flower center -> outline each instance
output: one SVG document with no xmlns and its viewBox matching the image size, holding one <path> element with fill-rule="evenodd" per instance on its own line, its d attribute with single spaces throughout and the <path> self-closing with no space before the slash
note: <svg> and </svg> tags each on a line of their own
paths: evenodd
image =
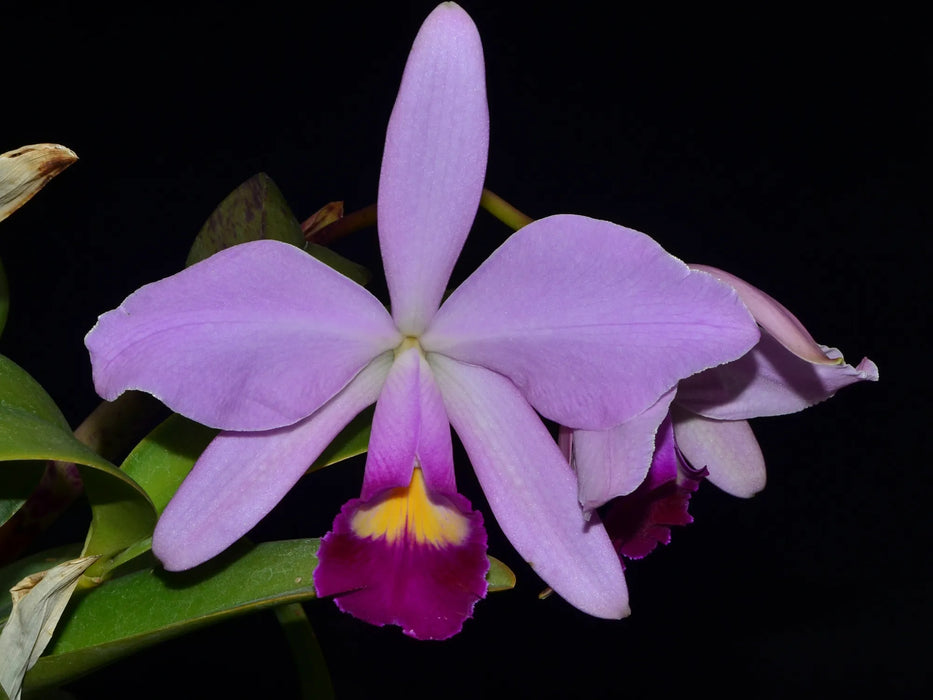
<svg viewBox="0 0 933 700">
<path fill-rule="evenodd" d="M 460 544 L 466 539 L 469 529 L 469 520 L 453 506 L 433 499 L 427 492 L 421 468 L 415 466 L 409 486 L 392 488 L 375 503 L 361 508 L 352 516 L 351 527 L 359 537 L 385 538 L 390 544 L 402 537 L 420 545 L 428 543 L 437 547 Z"/>
<path fill-rule="evenodd" d="M 398 358 L 408 350 L 412 348 L 417 348 L 421 353 L 421 348 L 418 337 L 406 335 L 398 346 L 394 349 L 394 357 Z"/>
</svg>

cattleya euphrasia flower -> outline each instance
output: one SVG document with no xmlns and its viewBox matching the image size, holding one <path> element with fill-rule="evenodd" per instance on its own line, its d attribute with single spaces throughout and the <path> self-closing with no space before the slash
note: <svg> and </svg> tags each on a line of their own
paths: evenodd
<svg viewBox="0 0 933 700">
<path fill-rule="evenodd" d="M 321 545 L 314 585 L 321 596 L 333 596 L 340 608 L 373 624 L 396 624 L 415 638 L 445 638 L 456 633 L 486 590 L 486 537 L 480 514 L 457 492 L 450 426 L 460 438 L 495 517 L 510 542 L 551 588 L 574 606 L 594 616 L 618 618 L 628 614 L 627 592 L 620 562 L 599 517 L 585 518 L 577 498 L 577 479 L 540 417 L 591 430 L 604 430 L 639 415 L 682 378 L 737 358 L 758 342 L 758 328 L 732 289 L 705 273 L 692 271 L 644 234 L 604 221 L 569 214 L 540 219 L 515 233 L 442 302 L 449 277 L 473 222 L 483 186 L 488 148 L 488 120 L 483 53 L 477 30 L 464 10 L 449 2 L 431 12 L 414 42 L 389 123 L 378 191 L 378 234 L 392 312 L 363 288 L 295 247 L 271 240 L 237 244 L 165 280 L 144 286 L 100 319 L 87 337 L 97 391 L 108 400 L 131 388 L 150 392 L 177 412 L 220 430 L 168 505 L 153 535 L 153 551 L 168 570 L 188 569 L 223 551 L 273 508 L 341 429 L 366 406 L 376 403 L 360 498 L 345 504 Z"/>
<path fill-rule="evenodd" d="M 684 379 L 639 416 L 607 431 L 561 430 L 561 446 L 571 458 L 580 480 L 580 501 L 589 510 L 609 503 L 600 511 L 620 553 L 631 559 L 645 541 L 644 532 L 653 532 L 657 542 L 667 543 L 670 535 L 665 526 L 685 524 L 691 520 L 686 510 L 690 495 L 704 477 L 731 495 L 748 498 L 764 488 L 766 477 L 764 458 L 747 419 L 797 412 L 833 396 L 841 388 L 862 381 L 878 381 L 878 367 L 866 357 L 855 367 L 845 362 L 839 350 L 816 343 L 801 322 L 778 301 L 738 277 L 706 265 L 690 265 L 693 270 L 706 272 L 733 287 L 762 329 L 760 341 L 743 357 Z"/>
</svg>

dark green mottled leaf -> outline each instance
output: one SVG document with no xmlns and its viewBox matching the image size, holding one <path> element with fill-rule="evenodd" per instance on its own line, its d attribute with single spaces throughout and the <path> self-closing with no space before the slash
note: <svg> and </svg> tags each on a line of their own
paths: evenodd
<svg viewBox="0 0 933 700">
<path fill-rule="evenodd" d="M 207 220 L 198 234 L 186 260 L 186 267 L 196 263 L 223 249 L 249 241 L 268 239 L 283 241 L 301 248 L 320 261 L 362 285 L 368 283 L 371 275 L 365 267 L 349 260 L 330 249 L 320 245 L 306 243 L 301 226 L 291 211 L 283 195 L 272 179 L 266 173 L 259 173 L 243 183 L 222 201 Z"/>
<path fill-rule="evenodd" d="M 283 241 L 300 247 L 304 247 L 304 236 L 300 226 L 288 206 L 280 190 L 267 174 L 259 173 L 244 182 L 221 202 L 202 227 L 193 244 L 186 261 L 186 267 L 196 263 L 223 249 L 249 241 L 268 239 Z"/>
</svg>

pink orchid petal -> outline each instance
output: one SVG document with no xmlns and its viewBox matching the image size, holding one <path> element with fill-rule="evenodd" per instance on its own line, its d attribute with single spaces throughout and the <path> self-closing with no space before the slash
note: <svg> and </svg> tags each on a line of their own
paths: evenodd
<svg viewBox="0 0 933 700">
<path fill-rule="evenodd" d="M 766 471 L 763 455 L 747 421 L 724 421 L 708 419 L 679 408 L 675 402 L 671 412 L 677 446 L 688 461 L 696 468 L 704 467 L 709 471 L 708 479 L 722 490 L 737 497 L 748 498 L 762 490 L 766 483 Z"/>
<path fill-rule="evenodd" d="M 120 307 L 101 316 L 85 340 L 91 356 L 95 386 L 100 396 L 111 401 L 129 388 L 149 392 L 177 412 L 206 425 L 229 430 L 264 430 L 292 424 L 314 412 L 377 355 L 397 345 L 401 339 L 384 307 L 368 291 L 295 247 L 269 239 L 231 247 L 173 276 L 145 286 L 130 295 Z"/>
<path fill-rule="evenodd" d="M 153 537 L 153 551 L 168 570 L 184 570 L 200 564 L 222 551 L 246 533 L 278 503 L 343 427 L 364 408 L 375 401 L 389 370 L 392 355 L 387 353 L 366 367 L 343 390 L 307 419 L 288 427 L 262 432 L 243 433 L 221 432 L 207 447 L 166 508 L 157 524 Z"/>
<path fill-rule="evenodd" d="M 356 519 L 364 510 L 381 504 L 359 499 L 348 502 L 335 520 L 333 530 L 323 538 L 318 555 L 320 562 L 313 576 L 318 596 L 335 596 L 335 602 L 341 610 L 375 625 L 395 624 L 401 626 L 406 635 L 421 639 L 445 639 L 459 632 L 465 620 L 471 617 L 475 603 L 486 595 L 485 575 L 489 567 L 486 551 L 487 542 L 481 514 L 472 510 L 468 500 L 455 492 L 447 494 L 430 493 L 427 501 L 413 505 L 413 510 L 448 521 L 448 530 L 454 530 L 455 541 L 425 536 L 432 528 L 409 527 L 407 523 L 388 523 L 383 519 L 378 525 L 398 525 L 394 541 L 387 533 L 375 532 L 368 535 Z M 457 528 L 449 528 L 451 519 Z M 420 480 L 420 470 L 414 472 Z"/>
<path fill-rule="evenodd" d="M 443 3 L 428 16 L 414 42 L 388 128 L 378 192 L 378 220 L 379 238 L 394 318 L 403 334 L 415 336 L 421 333 L 440 303 L 447 281 L 475 217 L 481 195 L 487 159 L 489 129 L 483 53 L 479 35 L 470 17 L 455 3 Z"/>
<path fill-rule="evenodd" d="M 833 365 L 838 363 L 838 359 L 827 356 L 804 326 L 789 310 L 768 294 L 732 274 L 711 266 L 695 264 L 689 264 L 690 269 L 703 271 L 728 284 L 738 292 L 740 298 L 761 326 L 777 339 L 786 349 L 799 357 L 812 363 Z"/>
<path fill-rule="evenodd" d="M 587 522 L 577 499 L 577 483 L 572 470 L 540 419 L 509 380 L 484 368 L 429 354 L 428 358 L 444 399 L 450 421 L 464 446 L 498 523 L 514 547 L 554 591 L 580 610 L 597 617 L 620 618 L 629 614 L 627 590 L 620 562 L 601 522 L 595 514 Z"/>
<path fill-rule="evenodd" d="M 658 401 L 642 413 L 616 427 L 603 431 L 576 430 L 573 434 L 573 461 L 579 484 L 579 500 L 585 511 L 589 511 L 604 504 L 611 499 L 631 493 L 645 480 L 655 454 L 656 433 L 666 415 L 677 390 L 671 390 L 663 395 Z"/>
<path fill-rule="evenodd" d="M 361 498 L 368 500 L 384 489 L 409 485 L 413 467 L 418 466 L 422 469 L 428 488 L 441 493 L 454 493 L 456 489 L 452 444 L 449 424 L 442 400 L 429 366 L 417 348 L 410 348 L 397 357 L 387 378 L 376 406 L 369 445 Z"/>
<path fill-rule="evenodd" d="M 607 222 L 569 214 L 539 220 L 517 231 L 447 299 L 420 342 L 428 350 L 500 372 L 513 381 L 528 401 L 544 416 L 572 428 L 599 430 L 613 427 L 643 412 L 683 377 L 736 358 L 748 351 L 759 338 L 758 328 L 732 289 L 706 274 L 693 272 L 644 234 Z"/>
<path fill-rule="evenodd" d="M 857 382 L 878 380 L 878 367 L 865 357 L 857 367 L 843 363 L 840 351 L 822 346 L 822 350 L 828 358 L 838 359 L 839 364 L 814 364 L 799 357 L 767 333 L 762 333 L 761 340 L 751 352 L 736 361 L 703 372 L 683 380 L 679 385 L 677 403 L 693 412 L 712 418 L 727 420 L 738 420 L 797 412 L 831 397 L 840 389 Z"/>
</svg>

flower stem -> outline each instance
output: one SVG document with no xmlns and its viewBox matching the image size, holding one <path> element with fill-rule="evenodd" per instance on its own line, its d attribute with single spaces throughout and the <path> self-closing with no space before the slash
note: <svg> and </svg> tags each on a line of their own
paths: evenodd
<svg viewBox="0 0 933 700">
<path fill-rule="evenodd" d="M 514 230 L 517 230 L 530 223 L 534 220 L 488 189 L 484 189 L 480 201 L 480 207 L 484 209 L 491 214 L 497 219 Z"/>
<path fill-rule="evenodd" d="M 293 603 L 275 607 L 275 614 L 284 632 L 297 668 L 302 698 L 321 700 L 335 697 L 333 687 L 320 644 L 300 603 Z"/>
<path fill-rule="evenodd" d="M 325 246 L 351 233 L 376 224 L 376 204 L 372 204 L 364 208 L 350 213 L 325 226 L 306 234 L 306 240 L 321 245 Z"/>
<path fill-rule="evenodd" d="M 342 208 L 332 207 L 339 203 L 334 202 L 310 217 L 302 223 L 302 228 L 305 232 L 305 240 L 325 246 L 361 229 L 376 225 L 377 219 L 376 203 L 369 205 L 359 210 L 343 215 Z M 514 230 L 518 230 L 534 220 L 488 189 L 483 189 L 479 205 L 500 221 Z M 326 209 L 329 216 L 337 215 L 339 218 L 323 226 L 316 224 Z"/>
</svg>

